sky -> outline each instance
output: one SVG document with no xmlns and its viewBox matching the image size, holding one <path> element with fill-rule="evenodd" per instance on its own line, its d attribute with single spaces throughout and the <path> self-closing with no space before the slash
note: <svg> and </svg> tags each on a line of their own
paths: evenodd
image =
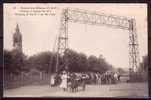
<svg viewBox="0 0 151 100">
<path fill-rule="evenodd" d="M 12 46 L 13 42 L 12 37 L 15 31 L 16 24 L 19 24 L 19 27 L 22 35 L 23 41 L 22 39 L 23 51 L 24 53 L 29 56 L 42 52 L 47 51 L 52 51 L 54 47 L 56 37 L 59 33 L 61 13 L 62 9 L 67 7 L 72 8 L 78 8 L 91 11 L 95 11 L 100 13 L 109 14 L 120 16 L 124 16 L 130 18 L 135 18 L 138 38 L 140 56 L 140 60 L 142 56 L 147 55 L 147 48 L 148 44 L 147 39 L 147 5 L 145 4 L 110 4 L 112 3 L 107 4 L 101 3 L 103 4 L 94 4 L 96 3 L 90 4 L 73 4 L 75 3 L 67 4 L 58 4 L 52 3 L 50 4 L 4 4 L 4 49 L 11 50 L 14 48 Z M 86 54 L 87 56 L 94 55 L 98 57 L 101 55 L 111 64 L 115 67 L 129 68 L 128 67 L 128 63 L 129 57 L 128 53 L 129 53 L 128 43 L 129 39 L 129 34 L 128 30 L 124 30 L 116 28 L 103 26 L 99 26 L 83 24 L 73 23 L 69 22 L 68 25 L 69 41 L 68 43 L 70 48 L 77 51 L 78 52 L 82 52 Z M 52 11 L 50 15 L 44 15 L 42 16 L 38 15 L 32 16 L 14 15 L 22 10 L 20 9 L 23 8 L 33 8 L 31 7 L 52 8 L 54 9 L 48 11 Z"/>
</svg>

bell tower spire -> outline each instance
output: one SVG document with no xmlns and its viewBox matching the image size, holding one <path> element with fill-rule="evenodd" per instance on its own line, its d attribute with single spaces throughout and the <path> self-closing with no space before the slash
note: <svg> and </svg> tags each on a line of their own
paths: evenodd
<svg viewBox="0 0 151 100">
<path fill-rule="evenodd" d="M 14 49 L 18 51 L 18 52 L 22 52 L 22 37 L 19 27 L 18 23 L 16 26 L 15 32 L 13 36 L 13 45 Z"/>
<path fill-rule="evenodd" d="M 16 28 L 16 32 L 19 33 L 20 33 L 19 26 L 17 23 Z"/>
</svg>

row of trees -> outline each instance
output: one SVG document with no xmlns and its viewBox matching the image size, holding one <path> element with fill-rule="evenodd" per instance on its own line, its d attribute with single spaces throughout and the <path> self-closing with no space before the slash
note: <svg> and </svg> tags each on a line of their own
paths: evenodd
<svg viewBox="0 0 151 100">
<path fill-rule="evenodd" d="M 5 71 L 10 73 L 17 74 L 22 71 L 27 72 L 31 70 L 32 69 L 37 69 L 39 70 L 47 73 L 50 72 L 52 73 L 55 72 L 56 64 L 56 58 L 57 54 L 53 52 L 42 52 L 38 54 L 28 57 L 21 53 L 14 51 L 10 51 L 4 50 L 4 65 Z M 83 53 L 79 53 L 73 50 L 70 49 L 69 48 L 63 57 L 59 56 L 59 71 L 63 70 L 65 67 L 65 60 L 67 57 L 68 63 L 68 70 L 72 72 L 82 72 L 91 71 L 103 73 L 109 70 L 113 69 L 113 66 L 108 63 L 102 56 L 98 57 L 94 56 L 95 55 L 87 56 Z"/>
<path fill-rule="evenodd" d="M 8 73 L 18 74 L 23 71 L 23 72 L 27 72 L 31 70 L 32 69 L 37 69 L 40 71 L 47 72 L 45 73 L 51 72 L 51 73 L 55 72 L 56 66 L 56 58 L 57 54 L 53 52 L 42 52 L 38 54 L 28 57 L 23 54 L 23 53 L 15 51 L 15 50 L 10 51 L 4 50 L 4 71 Z M 80 72 L 91 71 L 103 73 L 107 71 L 107 70 L 111 70 L 114 69 L 112 65 L 107 62 L 101 55 L 99 57 L 93 56 L 95 55 L 87 56 L 83 53 L 79 53 L 73 50 L 70 49 L 69 48 L 65 54 L 66 56 L 61 57 L 60 55 L 59 58 L 59 64 L 58 70 L 60 71 L 64 69 L 65 67 L 65 60 L 67 57 L 69 71 L 74 72 Z M 147 72 L 148 70 L 148 56 L 144 56 L 143 59 L 143 60 L 140 64 L 139 70 L 140 72 L 143 71 Z M 124 69 L 118 68 L 119 72 L 123 70 Z"/>
<path fill-rule="evenodd" d="M 103 73 L 107 71 L 108 70 L 110 70 L 114 67 L 108 63 L 103 57 L 104 56 L 99 55 L 101 56 L 97 57 L 93 55 L 87 57 L 84 53 L 79 53 L 75 51 L 71 50 L 68 50 L 65 55 L 66 55 L 66 56 L 68 60 L 69 64 L 68 64 L 70 72 L 71 71 L 77 71 L 75 72 L 83 71 L 81 72 L 85 71 L 83 72 L 87 71 L 91 71 Z"/>
</svg>

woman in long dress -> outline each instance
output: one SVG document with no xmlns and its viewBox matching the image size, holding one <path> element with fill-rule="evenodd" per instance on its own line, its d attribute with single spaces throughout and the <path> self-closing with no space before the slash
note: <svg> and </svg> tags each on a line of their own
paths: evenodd
<svg viewBox="0 0 151 100">
<path fill-rule="evenodd" d="M 117 84 L 118 77 L 117 73 L 114 73 L 115 84 L 116 82 Z"/>
<path fill-rule="evenodd" d="M 64 92 L 66 88 L 67 90 L 67 79 L 68 77 L 66 72 L 63 72 L 63 75 L 61 77 L 62 81 L 60 85 L 60 88 L 63 88 Z"/>
<path fill-rule="evenodd" d="M 53 75 L 51 75 L 50 84 L 52 86 L 56 85 L 55 84 L 55 76 Z"/>
</svg>

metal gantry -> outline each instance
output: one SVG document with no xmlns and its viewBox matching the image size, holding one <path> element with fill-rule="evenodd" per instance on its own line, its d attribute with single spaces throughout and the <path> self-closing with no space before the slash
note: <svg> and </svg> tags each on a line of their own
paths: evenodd
<svg viewBox="0 0 151 100">
<path fill-rule="evenodd" d="M 60 33 L 58 39 L 57 47 L 57 51 L 56 64 L 56 72 L 58 72 L 59 60 L 60 56 L 59 58 L 59 54 L 61 56 L 63 56 L 65 52 L 68 47 L 68 9 L 64 9 L 62 13 L 61 19 L 60 24 L 61 22 Z M 67 58 L 66 61 L 64 62 L 67 62 Z"/>
<path fill-rule="evenodd" d="M 129 32 L 129 68 L 132 68 L 134 72 L 136 70 L 139 64 L 139 55 L 138 44 L 136 30 L 136 24 L 135 19 L 131 18 L 123 17 L 124 16 L 107 15 L 103 13 L 91 12 L 86 10 L 66 8 L 67 9 L 63 9 L 61 16 L 61 21 L 60 33 L 58 38 L 57 57 L 56 68 L 56 72 L 58 71 L 59 63 L 59 55 L 64 55 L 66 50 L 68 47 L 68 24 L 69 22 L 85 24 L 96 25 L 102 26 L 103 25 L 109 27 L 118 28 L 126 30 L 130 31 Z M 65 63 L 67 63 L 66 61 Z"/>
</svg>

